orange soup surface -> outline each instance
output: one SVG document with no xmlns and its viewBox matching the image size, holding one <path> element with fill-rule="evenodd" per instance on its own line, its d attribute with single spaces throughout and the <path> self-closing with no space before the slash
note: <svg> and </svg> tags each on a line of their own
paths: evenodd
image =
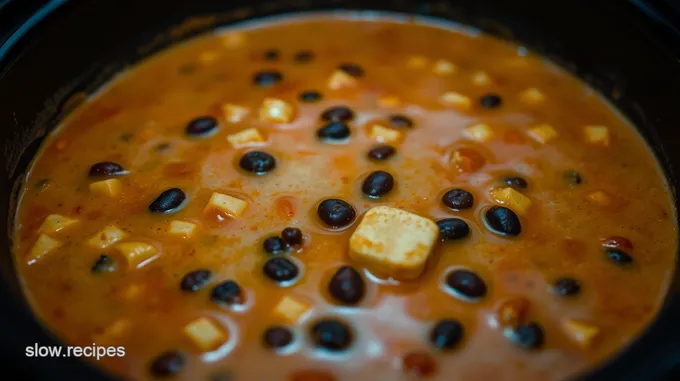
<svg viewBox="0 0 680 381">
<path fill-rule="evenodd" d="M 165 50 L 130 69 L 78 107 L 46 141 L 26 177 L 16 218 L 14 255 L 26 294 L 39 319 L 66 344 L 123 348 L 125 354 L 86 359 L 123 378 L 223 381 L 504 380 L 561 380 L 592 368 L 629 345 L 653 319 L 665 296 L 674 269 L 677 231 L 667 185 L 654 157 L 639 135 L 589 87 L 525 49 L 470 30 L 450 29 L 415 20 L 351 17 L 341 14 L 294 18 L 215 32 Z"/>
</svg>

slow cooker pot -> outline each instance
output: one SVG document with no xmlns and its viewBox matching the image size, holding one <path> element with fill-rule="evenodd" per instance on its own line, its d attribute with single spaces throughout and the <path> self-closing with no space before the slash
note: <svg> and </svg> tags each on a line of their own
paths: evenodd
<svg viewBox="0 0 680 381">
<path fill-rule="evenodd" d="M 680 140 L 680 32 L 680 5 L 669 1 L 634 1 L 575 0 L 564 2 L 536 0 L 443 0 L 437 1 L 299 0 L 251 1 L 194 0 L 190 1 L 127 0 L 65 1 L 0 0 L 0 139 L 4 142 L 0 181 L 0 227 L 5 233 L 0 236 L 0 351 L 7 376 L 12 369 L 24 379 L 114 380 L 86 362 L 76 358 L 26 357 L 25 347 L 36 345 L 63 345 L 36 321 L 23 297 L 10 252 L 15 200 L 23 174 L 44 137 L 84 96 L 94 92 L 120 70 L 165 47 L 219 26 L 276 14 L 335 9 L 377 10 L 433 16 L 470 25 L 502 38 L 515 41 L 548 57 L 596 88 L 634 123 L 653 150 L 663 168 L 674 193 L 680 183 L 680 152 L 674 144 Z M 680 378 L 679 371 L 671 372 L 680 362 L 680 278 L 678 271 L 659 317 L 635 342 L 605 364 L 582 376 L 583 380 L 672 380 Z M 674 194 L 676 208 L 680 206 Z"/>
</svg>

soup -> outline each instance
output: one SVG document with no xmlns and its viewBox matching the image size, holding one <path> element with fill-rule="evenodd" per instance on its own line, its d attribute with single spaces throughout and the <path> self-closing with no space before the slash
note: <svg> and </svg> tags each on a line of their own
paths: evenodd
<svg viewBox="0 0 680 381">
<path fill-rule="evenodd" d="M 73 346 L 116 348 L 99 357 L 82 356 L 112 373 L 129 379 L 226 380 L 560 380 L 586 371 L 626 347 L 655 317 L 674 272 L 677 230 L 667 184 L 650 150 L 630 125 L 587 86 L 526 49 L 470 30 L 450 28 L 415 19 L 364 16 L 346 13 L 299 17 L 218 31 L 168 49 L 136 65 L 78 107 L 46 140 L 26 177 L 17 212 L 14 254 L 24 290 L 38 318 L 66 343 Z"/>
</svg>

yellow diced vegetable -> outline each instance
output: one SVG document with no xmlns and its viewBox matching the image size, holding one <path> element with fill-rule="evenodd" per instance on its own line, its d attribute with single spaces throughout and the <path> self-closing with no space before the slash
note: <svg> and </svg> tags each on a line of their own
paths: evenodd
<svg viewBox="0 0 680 381">
<path fill-rule="evenodd" d="M 228 338 L 227 333 L 211 320 L 205 317 L 201 317 L 184 326 L 184 333 L 200 350 L 205 352 L 214 350 L 226 342 Z"/>
<path fill-rule="evenodd" d="M 97 181 L 90 184 L 89 187 L 90 191 L 95 194 L 102 195 L 110 197 L 116 197 L 121 193 L 122 189 L 122 183 L 117 179 L 106 179 L 108 180 Z"/>
<path fill-rule="evenodd" d="M 452 107 L 456 108 L 462 111 L 470 110 L 472 106 L 472 102 L 470 98 L 466 96 L 456 92 L 451 91 L 445 93 L 441 95 L 440 100 L 445 106 Z"/>
<path fill-rule="evenodd" d="M 29 254 L 28 259 L 28 263 L 29 265 L 34 263 L 50 252 L 64 245 L 62 242 L 50 237 L 45 234 L 41 234 L 36 241 L 33 246 Z"/>
<path fill-rule="evenodd" d="M 393 143 L 398 142 L 401 138 L 401 132 L 384 126 L 380 124 L 372 124 L 370 132 L 370 137 L 378 142 L 383 143 Z"/>
<path fill-rule="evenodd" d="M 440 59 L 435 62 L 432 70 L 436 74 L 441 75 L 452 74 L 456 72 L 457 70 L 457 66 L 452 63 L 446 60 L 442 60 Z"/>
<path fill-rule="evenodd" d="M 186 221 L 177 220 L 173 220 L 170 224 L 169 232 L 170 234 L 187 238 L 191 237 L 194 233 L 197 227 L 194 223 Z"/>
<path fill-rule="evenodd" d="M 391 95 L 383 95 L 378 98 L 377 102 L 380 107 L 389 108 L 395 108 L 400 106 L 401 105 L 401 101 L 397 96 Z"/>
<path fill-rule="evenodd" d="M 284 296 L 279 302 L 275 308 L 274 312 L 285 319 L 290 323 L 294 323 L 303 317 L 304 314 L 310 311 L 310 306 L 306 303 L 293 297 Z"/>
<path fill-rule="evenodd" d="M 584 130 L 586 142 L 590 144 L 597 145 L 608 146 L 610 142 L 609 131 L 606 126 L 593 125 L 589 126 L 586 126 Z"/>
<path fill-rule="evenodd" d="M 262 105 L 259 110 L 259 117 L 260 121 L 278 123 L 288 123 L 292 121 L 294 117 L 294 110 L 292 105 L 283 100 L 275 98 L 265 98 Z"/>
<path fill-rule="evenodd" d="M 87 241 L 88 245 L 92 246 L 96 248 L 103 249 L 119 241 L 126 237 L 126 233 L 115 226 L 109 225 L 104 228 L 104 229 L 93 236 Z"/>
<path fill-rule="evenodd" d="M 472 74 L 472 82 L 474 85 L 481 86 L 486 86 L 490 84 L 491 84 L 491 79 L 488 74 L 482 71 L 478 71 Z"/>
<path fill-rule="evenodd" d="M 527 133 L 531 138 L 540 143 L 545 144 L 557 137 L 557 132 L 551 125 L 543 124 L 530 128 Z"/>
<path fill-rule="evenodd" d="M 421 56 L 410 56 L 407 61 L 407 65 L 412 68 L 416 69 L 420 69 L 425 67 L 427 65 L 428 61 L 429 60 L 425 57 Z"/>
<path fill-rule="evenodd" d="M 492 139 L 494 135 L 492 128 L 485 124 L 477 124 L 466 127 L 462 134 L 469 139 L 481 142 L 486 142 Z"/>
<path fill-rule="evenodd" d="M 222 109 L 224 117 L 227 122 L 233 123 L 237 123 L 241 121 L 246 117 L 249 112 L 249 109 L 243 106 L 239 105 L 228 103 L 222 105 Z"/>
<path fill-rule="evenodd" d="M 357 81 L 355 78 L 341 70 L 335 70 L 328 80 L 328 88 L 332 90 L 338 90 L 344 88 L 351 88 L 357 86 Z"/>
<path fill-rule="evenodd" d="M 519 97 L 521 101 L 527 104 L 533 105 L 537 105 L 543 103 L 546 97 L 539 89 L 535 88 L 530 88 L 520 93 Z"/>
<path fill-rule="evenodd" d="M 508 207 L 520 215 L 525 215 L 531 205 L 531 199 L 530 199 L 521 193 L 510 187 L 500 188 L 492 189 L 490 192 L 492 198 L 497 204 Z"/>
<path fill-rule="evenodd" d="M 46 217 L 39 229 L 39 233 L 55 233 L 75 224 L 79 223 L 79 220 L 66 217 L 62 215 L 56 214 L 51 214 Z"/>
<path fill-rule="evenodd" d="M 234 148 L 238 148 L 248 146 L 259 145 L 265 141 L 264 137 L 260 133 L 256 128 L 249 128 L 247 129 L 227 136 L 228 141 Z"/>
<path fill-rule="evenodd" d="M 126 260 L 129 268 L 140 268 L 150 261 L 157 254 L 157 250 L 153 245 L 142 242 L 126 242 L 115 245 L 116 249 L 121 253 Z"/>
<path fill-rule="evenodd" d="M 242 215 L 245 211 L 248 205 L 248 202 L 231 196 L 215 192 L 214 192 L 211 197 L 205 209 L 214 209 L 220 212 L 222 212 L 233 217 L 238 217 Z"/>
<path fill-rule="evenodd" d="M 572 319 L 568 319 L 563 325 L 564 330 L 569 337 L 583 348 L 590 348 L 593 342 L 600 332 L 600 328 L 592 324 L 583 321 Z"/>
</svg>

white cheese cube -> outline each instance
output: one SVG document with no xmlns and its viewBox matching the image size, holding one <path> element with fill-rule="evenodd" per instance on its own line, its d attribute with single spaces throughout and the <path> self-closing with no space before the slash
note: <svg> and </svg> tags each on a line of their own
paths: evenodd
<svg viewBox="0 0 680 381">
<path fill-rule="evenodd" d="M 243 106 L 239 105 L 228 103 L 222 105 L 222 109 L 224 118 L 227 122 L 233 123 L 237 123 L 243 120 L 249 113 L 249 109 Z"/>
<path fill-rule="evenodd" d="M 310 306 L 305 302 L 295 298 L 294 297 L 284 296 L 279 302 L 275 308 L 274 311 L 275 314 L 283 318 L 290 323 L 294 323 L 298 321 L 303 318 L 306 313 L 310 311 Z"/>
<path fill-rule="evenodd" d="M 386 206 L 379 206 L 371 209 L 366 212 L 360 224 L 350 238 L 350 258 L 357 263 L 364 266 L 376 275 L 387 276 L 397 279 L 414 279 L 420 276 L 431 253 L 439 234 L 438 227 L 433 221 L 415 214 L 395 208 Z"/>
<path fill-rule="evenodd" d="M 87 244 L 95 248 L 104 249 L 109 246 L 117 242 L 126 237 L 126 233 L 115 226 L 109 225 L 104 228 L 104 229 L 93 236 L 87 241 Z"/>
<path fill-rule="evenodd" d="M 66 217 L 62 215 L 56 214 L 51 214 L 46 217 L 39 229 L 39 233 L 55 233 L 64 229 L 70 226 L 77 224 L 79 220 Z"/>
<path fill-rule="evenodd" d="M 568 337 L 583 348 L 590 348 L 593 342 L 600 332 L 600 328 L 592 324 L 582 321 L 573 319 L 569 319 L 563 324 L 563 328 Z"/>
<path fill-rule="evenodd" d="M 521 102 L 531 105 L 536 105 L 540 104 L 544 102 L 546 97 L 539 89 L 535 88 L 530 88 L 520 93 L 519 98 Z"/>
<path fill-rule="evenodd" d="M 238 217 L 242 215 L 245 211 L 248 205 L 248 202 L 235 197 L 215 192 L 214 192 L 211 197 L 206 207 L 206 211 L 212 209 L 226 214 L 233 217 Z"/>
<path fill-rule="evenodd" d="M 427 57 L 417 55 L 415 56 L 410 56 L 407 61 L 407 66 L 414 69 L 419 69 L 423 68 L 427 65 L 428 61 Z"/>
<path fill-rule="evenodd" d="M 292 105 L 285 101 L 277 98 L 265 98 L 259 110 L 259 119 L 264 122 L 281 123 L 288 123 L 292 121 L 294 117 L 294 110 Z"/>
<path fill-rule="evenodd" d="M 546 124 L 542 124 L 531 128 L 526 132 L 531 138 L 540 143 L 545 144 L 549 142 L 554 139 L 558 135 L 556 130 L 550 125 Z"/>
<path fill-rule="evenodd" d="M 334 90 L 338 90 L 344 88 L 352 88 L 357 85 L 357 81 L 355 78 L 341 70 L 337 70 L 329 77 L 327 85 L 329 89 Z"/>
<path fill-rule="evenodd" d="M 173 220 L 170 224 L 169 230 L 169 234 L 179 236 L 185 238 L 190 238 L 196 232 L 197 225 L 191 222 L 178 220 Z"/>
<path fill-rule="evenodd" d="M 227 141 L 235 148 L 239 148 L 249 146 L 254 146 L 261 145 L 265 140 L 261 133 L 255 128 L 249 128 L 247 129 L 227 136 Z"/>
<path fill-rule="evenodd" d="M 204 352 L 215 350 L 227 341 L 228 337 L 224 330 L 211 320 L 205 317 L 201 317 L 193 321 L 185 326 L 183 331 L 186 336 L 195 344 L 197 348 Z"/>
<path fill-rule="evenodd" d="M 122 183 L 117 179 L 106 179 L 108 180 L 97 181 L 90 184 L 89 187 L 90 191 L 95 194 L 111 197 L 115 197 L 119 195 L 122 190 Z"/>
<path fill-rule="evenodd" d="M 483 124 L 476 124 L 467 127 L 464 129 L 463 134 L 466 138 L 480 142 L 486 142 L 490 140 L 495 136 L 490 126 Z"/>
<path fill-rule="evenodd" d="M 50 237 L 45 234 L 41 234 L 36 241 L 30 251 L 27 259 L 29 265 L 34 263 L 50 252 L 59 248 L 64 245 L 62 242 Z"/>
<path fill-rule="evenodd" d="M 477 86 L 486 86 L 492 83 L 490 76 L 485 72 L 481 71 L 478 71 L 472 74 L 472 83 Z"/>
<path fill-rule="evenodd" d="M 440 98 L 441 103 L 448 107 L 452 107 L 462 111 L 466 111 L 471 109 L 472 105 L 472 100 L 468 97 L 456 92 L 450 91 L 441 95 Z"/>
<path fill-rule="evenodd" d="M 595 145 L 608 146 L 610 142 L 609 131 L 606 126 L 594 125 L 584 127 L 584 129 L 586 142 Z"/>
<path fill-rule="evenodd" d="M 402 136 L 401 132 L 394 129 L 389 128 L 380 124 L 372 124 L 369 135 L 373 139 L 381 143 L 394 143 L 400 141 Z"/>
<path fill-rule="evenodd" d="M 432 69 L 433 73 L 440 75 L 444 75 L 451 74 L 455 73 L 457 70 L 457 66 L 452 63 L 449 61 L 440 59 L 435 62 Z"/>
<path fill-rule="evenodd" d="M 525 215 L 530 207 L 531 205 L 531 199 L 521 193 L 510 187 L 504 188 L 497 188 L 490 191 L 491 196 L 494 201 L 501 206 L 505 206 L 521 215 Z"/>
<path fill-rule="evenodd" d="M 115 245 L 117 250 L 125 259 L 129 268 L 138 268 L 142 267 L 149 262 L 155 258 L 153 257 L 157 254 L 157 250 L 153 245 L 142 242 L 126 242 Z"/>
</svg>

